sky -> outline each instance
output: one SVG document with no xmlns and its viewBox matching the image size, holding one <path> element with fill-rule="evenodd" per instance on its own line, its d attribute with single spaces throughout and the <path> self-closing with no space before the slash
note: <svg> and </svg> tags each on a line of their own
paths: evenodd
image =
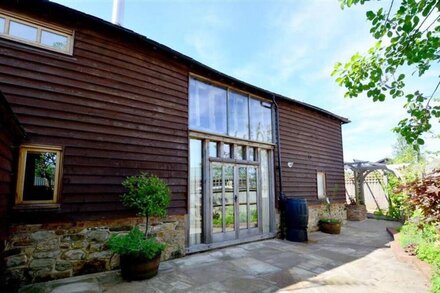
<svg viewBox="0 0 440 293">
<path fill-rule="evenodd" d="M 344 98 L 344 89 L 338 86 L 331 75 L 335 62 L 346 61 L 356 52 L 365 52 L 375 43 L 369 32 L 370 28 L 365 16 L 366 11 L 382 5 L 388 6 L 388 1 L 374 2 L 341 10 L 338 0 L 293 0 L 289 1 L 237 0 L 125 0 L 124 26 L 193 58 L 226 74 L 260 87 L 325 109 L 351 120 L 349 124 L 343 126 L 344 161 L 350 161 L 355 159 L 375 161 L 392 155 L 393 145 L 398 137 L 391 131 L 405 115 L 402 101 L 389 99 L 384 102 L 373 102 L 365 97 L 353 99 Z M 56 0 L 56 2 L 98 17 L 110 21 L 112 13 L 112 0 Z M 413 77 L 408 86 L 431 94 L 440 76 L 440 66 L 436 65 L 423 79 Z M 426 138 L 425 150 L 435 151 L 440 150 L 440 139 L 435 139 L 430 134 Z M 433 130 L 439 135 L 440 126 L 436 125 Z"/>
</svg>

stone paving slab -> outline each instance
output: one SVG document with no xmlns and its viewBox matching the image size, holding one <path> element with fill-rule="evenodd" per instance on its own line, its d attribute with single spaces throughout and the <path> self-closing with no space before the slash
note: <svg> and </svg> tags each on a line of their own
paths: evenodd
<svg viewBox="0 0 440 293">
<path fill-rule="evenodd" d="M 354 292 L 377 292 L 420 293 L 429 291 L 429 282 L 413 265 L 399 261 L 389 247 L 390 238 L 385 229 L 389 225 L 397 227 L 398 223 L 370 219 L 362 222 L 347 222 L 340 235 L 331 235 L 318 232 L 310 233 L 310 243 L 294 243 L 275 239 L 245 244 L 189 256 L 161 263 L 159 274 L 151 280 L 127 282 L 122 280 L 118 271 L 109 272 L 43 283 L 23 288 L 21 292 L 45 293 L 72 292 L 109 293 L 152 292 L 279 292 L 333 292 L 337 293 Z"/>
</svg>

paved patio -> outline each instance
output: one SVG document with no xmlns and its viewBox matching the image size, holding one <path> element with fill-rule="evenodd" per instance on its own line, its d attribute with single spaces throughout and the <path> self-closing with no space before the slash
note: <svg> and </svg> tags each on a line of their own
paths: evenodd
<svg viewBox="0 0 440 293">
<path fill-rule="evenodd" d="M 388 245 L 390 238 L 384 228 L 399 225 L 393 222 L 374 220 L 367 220 L 363 222 L 348 222 L 343 228 L 342 235 L 329 235 L 318 232 L 312 233 L 308 244 L 295 243 L 278 240 L 261 241 L 194 255 L 162 263 L 158 277 L 144 281 L 124 282 L 116 271 L 72 278 L 39 284 L 27 288 L 23 288 L 22 292 L 113 292 L 117 293 L 142 292 L 291 292 L 382 292 L 406 292 L 410 293 L 425 292 L 429 291 L 429 283 L 415 267 L 397 260 Z"/>
</svg>

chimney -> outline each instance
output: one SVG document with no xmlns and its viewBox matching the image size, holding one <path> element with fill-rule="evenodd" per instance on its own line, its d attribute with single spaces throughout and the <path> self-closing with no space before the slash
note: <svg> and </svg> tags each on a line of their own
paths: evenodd
<svg viewBox="0 0 440 293">
<path fill-rule="evenodd" d="M 112 22 L 114 24 L 122 26 L 123 21 L 125 4 L 125 0 L 113 0 Z"/>
</svg>

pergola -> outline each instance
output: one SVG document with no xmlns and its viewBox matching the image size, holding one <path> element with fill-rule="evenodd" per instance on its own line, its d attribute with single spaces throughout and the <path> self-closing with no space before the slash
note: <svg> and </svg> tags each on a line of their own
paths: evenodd
<svg viewBox="0 0 440 293">
<path fill-rule="evenodd" d="M 365 180 L 368 174 L 374 171 L 381 170 L 379 171 L 389 172 L 394 174 L 394 171 L 388 168 L 386 164 L 366 161 L 357 160 L 353 160 L 353 162 L 347 162 L 343 164 L 353 171 L 354 179 L 355 190 L 355 194 L 356 202 L 360 204 L 365 204 L 364 188 L 363 188 Z"/>
</svg>

